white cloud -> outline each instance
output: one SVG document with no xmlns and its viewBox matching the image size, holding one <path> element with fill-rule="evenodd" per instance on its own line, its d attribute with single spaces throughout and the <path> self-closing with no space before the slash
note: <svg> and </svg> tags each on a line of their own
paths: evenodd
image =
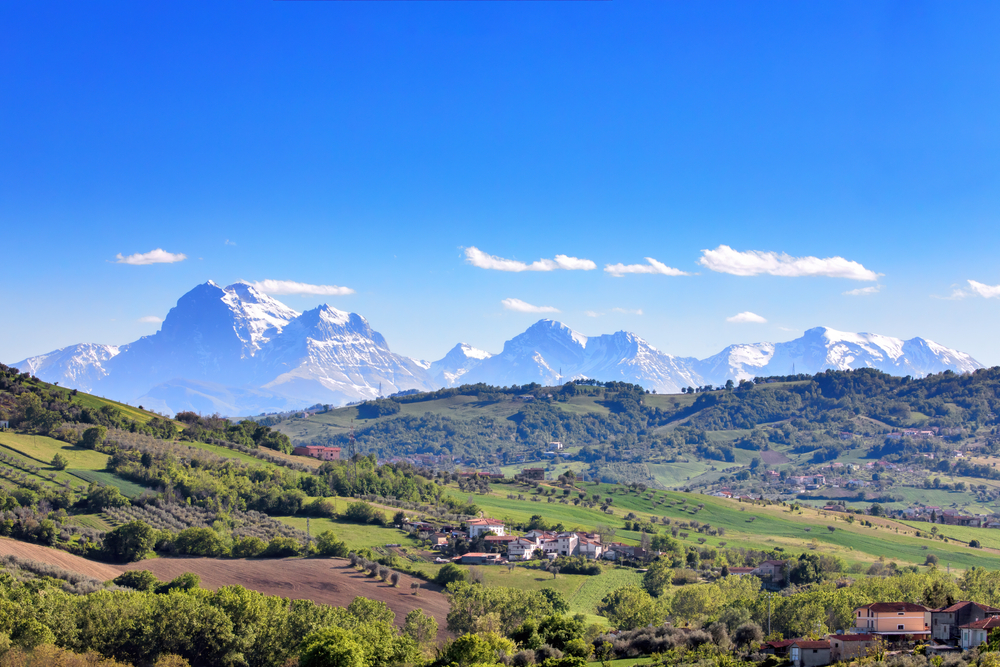
<svg viewBox="0 0 1000 667">
<path fill-rule="evenodd" d="M 164 322 L 162 318 L 155 316 L 145 316 L 138 319 L 137 321 L 141 323 L 159 323 Z"/>
<path fill-rule="evenodd" d="M 877 293 L 881 290 L 881 284 L 872 286 L 850 290 L 843 292 L 843 295 L 858 296 L 862 296 L 869 295 Z"/>
<path fill-rule="evenodd" d="M 796 258 L 783 253 L 767 251 L 737 251 L 726 245 L 721 245 L 714 250 L 702 250 L 703 254 L 698 263 L 713 271 L 741 276 L 750 276 L 764 274 L 787 277 L 821 276 L 869 281 L 877 280 L 880 275 L 858 263 L 841 257 L 821 258 L 809 256 Z"/>
<path fill-rule="evenodd" d="M 631 309 L 617 308 L 617 307 L 612 309 L 613 312 L 624 314 L 643 315 L 642 309 Z"/>
<path fill-rule="evenodd" d="M 732 323 L 766 323 L 767 321 L 765 318 L 749 311 L 745 311 L 736 315 L 726 318 L 726 321 Z"/>
<path fill-rule="evenodd" d="M 501 301 L 505 309 L 527 313 L 559 313 L 560 311 L 554 307 L 548 306 L 536 306 L 515 298 L 508 298 Z"/>
<path fill-rule="evenodd" d="M 161 249 L 156 249 L 146 253 L 139 253 L 127 256 L 123 256 L 120 252 L 116 256 L 116 263 L 135 265 L 145 265 L 163 263 L 173 263 L 182 261 L 188 258 L 186 255 L 181 253 L 173 253 L 167 252 Z"/>
<path fill-rule="evenodd" d="M 356 290 L 346 287 L 331 285 L 317 285 L 281 280 L 263 280 L 252 284 L 258 290 L 266 294 L 275 295 L 306 295 L 337 296 L 353 294 Z"/>
<path fill-rule="evenodd" d="M 486 269 L 512 272 L 535 271 L 572 270 L 591 270 L 596 268 L 596 264 L 591 260 L 572 257 L 565 255 L 556 255 L 554 259 L 541 259 L 529 264 L 516 260 L 507 259 L 490 255 L 474 247 L 465 248 L 466 261 L 476 267 Z"/>
<path fill-rule="evenodd" d="M 995 286 L 991 286 L 972 280 L 968 280 L 969 287 L 974 293 L 985 298 L 991 298 L 1000 296 L 1000 285 Z"/>
<path fill-rule="evenodd" d="M 602 313 L 599 313 L 595 311 L 589 310 L 588 311 L 584 311 L 584 315 L 595 318 L 598 317 L 602 316 Z"/>
<path fill-rule="evenodd" d="M 228 239 L 226 239 L 224 243 L 224 245 L 230 246 L 234 246 L 238 245 L 234 242 Z"/>
<path fill-rule="evenodd" d="M 646 257 L 648 264 L 636 264 L 626 265 L 619 263 L 613 265 L 609 264 L 605 266 L 604 271 L 615 277 L 621 277 L 626 274 L 658 274 L 672 276 L 685 276 L 690 274 L 679 269 L 670 267 L 650 257 Z"/>
</svg>

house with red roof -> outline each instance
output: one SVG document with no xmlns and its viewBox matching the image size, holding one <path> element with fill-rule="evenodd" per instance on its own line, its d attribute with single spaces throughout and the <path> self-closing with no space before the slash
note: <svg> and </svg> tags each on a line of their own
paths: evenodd
<svg viewBox="0 0 1000 667">
<path fill-rule="evenodd" d="M 792 663 L 793 667 L 818 667 L 827 665 L 831 663 L 831 643 L 827 640 L 812 640 L 796 639 L 789 646 L 788 656 Z"/>
<path fill-rule="evenodd" d="M 960 639 L 960 627 L 978 621 L 994 616 L 1000 615 L 1000 609 L 969 601 L 960 601 L 953 604 L 931 612 L 931 623 L 932 639 L 957 646 Z"/>
<path fill-rule="evenodd" d="M 987 642 L 990 631 L 996 628 L 1000 628 L 1000 616 L 991 616 L 991 617 L 960 626 L 961 635 L 960 646 L 964 651 L 981 645 Z"/>
</svg>

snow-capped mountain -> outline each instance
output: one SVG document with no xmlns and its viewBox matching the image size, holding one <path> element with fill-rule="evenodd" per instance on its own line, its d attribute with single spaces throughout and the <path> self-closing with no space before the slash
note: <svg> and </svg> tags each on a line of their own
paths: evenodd
<svg viewBox="0 0 1000 667">
<path fill-rule="evenodd" d="M 408 389 L 432 390 L 439 387 L 430 380 L 425 368 L 413 360 L 391 352 L 383 336 L 373 330 L 362 316 L 323 305 L 296 318 L 260 354 L 256 369 L 258 382 L 263 389 L 303 401 L 307 404 L 320 403 L 338 404 L 361 399 L 371 399 Z"/>
<path fill-rule="evenodd" d="M 40 378 L 59 378 L 52 381 L 89 393 L 97 383 L 107 375 L 106 362 L 118 355 L 122 348 L 117 346 L 85 343 L 71 346 L 49 353 L 30 358 L 14 365 L 23 372 L 28 372 Z"/>
<path fill-rule="evenodd" d="M 877 334 L 843 332 L 824 327 L 807 330 L 802 337 L 788 342 L 731 345 L 718 354 L 697 363 L 694 368 L 708 383 L 721 384 L 728 379 L 739 380 L 762 376 L 802 373 L 813 374 L 829 369 L 842 370 L 864 368 L 874 368 L 893 375 L 909 375 L 917 377 L 948 370 L 967 372 L 983 367 L 968 354 L 956 351 L 922 338 L 905 340 Z"/>
<path fill-rule="evenodd" d="M 428 364 L 428 371 L 432 379 L 438 386 L 447 387 L 455 386 L 465 382 L 463 378 L 468 372 L 493 355 L 464 343 L 459 343 L 446 354 L 441 360 Z"/>
<path fill-rule="evenodd" d="M 537 382 L 544 385 L 559 384 L 575 378 L 592 378 L 604 381 L 615 380 L 639 384 L 648 389 L 660 392 L 678 392 L 680 387 L 698 383 L 700 378 L 692 373 L 691 365 L 697 361 L 692 358 L 678 358 L 657 350 L 635 334 L 621 331 L 615 334 L 587 337 L 556 321 L 541 320 L 526 331 L 507 342 L 502 352 L 481 362 L 461 378 L 466 383 L 484 382 L 495 385 L 523 384 Z"/>
<path fill-rule="evenodd" d="M 94 389 L 112 397 L 128 400 L 137 399 L 153 387 L 169 380 L 181 379 L 224 383 L 231 386 L 242 386 L 253 377 L 253 364 L 248 362 L 299 313 L 259 292 L 249 284 L 239 283 L 223 288 L 210 281 L 196 287 L 181 297 L 175 307 L 170 310 L 158 332 L 130 344 L 105 365 L 108 373 Z"/>
<path fill-rule="evenodd" d="M 362 316 L 323 306 L 301 314 L 243 282 L 222 288 L 210 280 L 182 296 L 163 322 L 160 331 L 121 348 L 106 346 L 78 346 L 18 362 L 15 367 L 31 370 L 38 377 L 166 412 L 188 410 L 241 414 L 290 409 L 316 403 L 338 404 L 373 398 L 406 389 L 430 390 L 440 386 L 430 380 L 425 365 L 391 352 L 385 340 Z"/>
<path fill-rule="evenodd" d="M 243 282 L 223 288 L 210 281 L 181 296 L 157 333 L 124 346 L 79 344 L 12 364 L 50 382 L 168 412 L 184 410 L 235 415 L 294 409 L 317 403 L 342 404 L 411 389 L 424 390 L 480 382 L 501 386 L 537 382 L 546 386 L 580 378 L 626 381 L 659 392 L 675 392 L 684 386 L 722 385 L 729 379 L 870 367 L 895 375 L 921 376 L 946 370 L 965 373 L 982 367 L 973 357 L 921 338 L 904 340 L 876 334 L 842 332 L 822 327 L 808 330 L 802 337 L 788 342 L 731 345 L 718 354 L 703 360 L 663 353 L 632 332 L 587 337 L 554 320 L 541 320 L 505 343 L 502 353 L 494 355 L 462 342 L 435 363 L 421 362 L 392 352 L 383 336 L 372 329 L 365 318 L 324 305 L 301 314 Z"/>
</svg>

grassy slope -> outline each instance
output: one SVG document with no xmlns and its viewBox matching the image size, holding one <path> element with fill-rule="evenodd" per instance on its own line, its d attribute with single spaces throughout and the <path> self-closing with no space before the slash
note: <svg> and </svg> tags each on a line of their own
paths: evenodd
<svg viewBox="0 0 1000 667">
<path fill-rule="evenodd" d="M 642 518 L 667 516 L 675 520 L 696 521 L 725 529 L 725 536 L 704 536 L 691 529 L 684 529 L 690 534 L 684 543 L 694 545 L 699 537 L 704 537 L 708 546 L 726 545 L 760 549 L 782 548 L 793 553 L 811 550 L 816 539 L 815 551 L 839 556 L 850 562 L 870 563 L 881 557 L 904 564 L 924 564 L 928 553 L 934 553 L 960 570 L 975 565 L 1000 569 L 1000 553 L 987 549 L 970 549 L 963 545 L 915 537 L 915 528 L 901 523 L 884 521 L 874 528 L 850 523 L 834 514 L 806 508 L 792 514 L 787 507 L 755 505 L 706 496 L 673 492 L 656 492 L 655 497 L 669 500 L 656 508 L 646 496 L 614 494 L 614 486 L 586 484 L 580 487 L 589 494 L 596 493 L 613 498 L 611 516 L 598 510 L 555 503 L 522 501 L 505 497 L 508 492 L 525 492 L 514 485 L 495 485 L 493 495 L 474 495 L 474 502 L 489 515 L 512 522 L 526 522 L 533 514 L 541 514 L 547 521 L 563 523 L 566 528 L 591 529 L 600 522 L 618 528 L 616 540 L 634 543 L 641 537 L 638 533 L 624 530 L 624 515 L 632 511 Z M 453 488 L 449 492 L 457 498 L 466 499 L 468 494 Z M 671 502 L 685 500 L 684 508 Z M 703 509 L 692 513 L 698 504 L 705 504 Z"/>
</svg>

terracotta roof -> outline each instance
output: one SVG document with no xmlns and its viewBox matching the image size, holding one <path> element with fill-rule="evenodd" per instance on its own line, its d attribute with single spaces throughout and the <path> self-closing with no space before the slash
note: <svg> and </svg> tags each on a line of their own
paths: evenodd
<svg viewBox="0 0 1000 667">
<path fill-rule="evenodd" d="M 873 612 L 878 613 L 918 612 L 924 612 L 931 611 L 930 609 L 918 604 L 903 602 L 880 602 L 878 603 L 873 603 L 859 607 L 858 609 L 867 609 Z"/>
<path fill-rule="evenodd" d="M 981 620 L 959 626 L 960 628 L 981 629 L 991 629 L 1000 627 L 1000 617 L 994 616 Z"/>
<path fill-rule="evenodd" d="M 798 641 L 800 641 L 796 639 L 785 640 L 767 642 L 763 645 L 770 647 L 774 649 L 785 648 Z"/>
<path fill-rule="evenodd" d="M 820 641 L 804 640 L 796 640 L 789 646 L 796 646 L 801 649 L 830 649 L 831 647 L 830 642 L 825 640 Z"/>
<path fill-rule="evenodd" d="M 948 607 L 939 609 L 932 611 L 943 613 L 951 613 L 959 611 L 969 605 L 975 605 L 988 612 L 1000 612 L 1000 609 L 992 607 L 988 605 L 966 601 L 959 601 Z"/>
<path fill-rule="evenodd" d="M 467 521 L 467 525 L 474 526 L 472 525 L 478 526 L 489 525 L 498 526 L 502 526 L 505 524 L 503 522 L 490 518 L 481 518 Z"/>
<path fill-rule="evenodd" d="M 864 642 L 876 640 L 876 636 L 871 634 L 855 634 L 853 635 L 840 635 L 832 636 L 831 639 L 836 639 L 847 642 Z"/>
</svg>

